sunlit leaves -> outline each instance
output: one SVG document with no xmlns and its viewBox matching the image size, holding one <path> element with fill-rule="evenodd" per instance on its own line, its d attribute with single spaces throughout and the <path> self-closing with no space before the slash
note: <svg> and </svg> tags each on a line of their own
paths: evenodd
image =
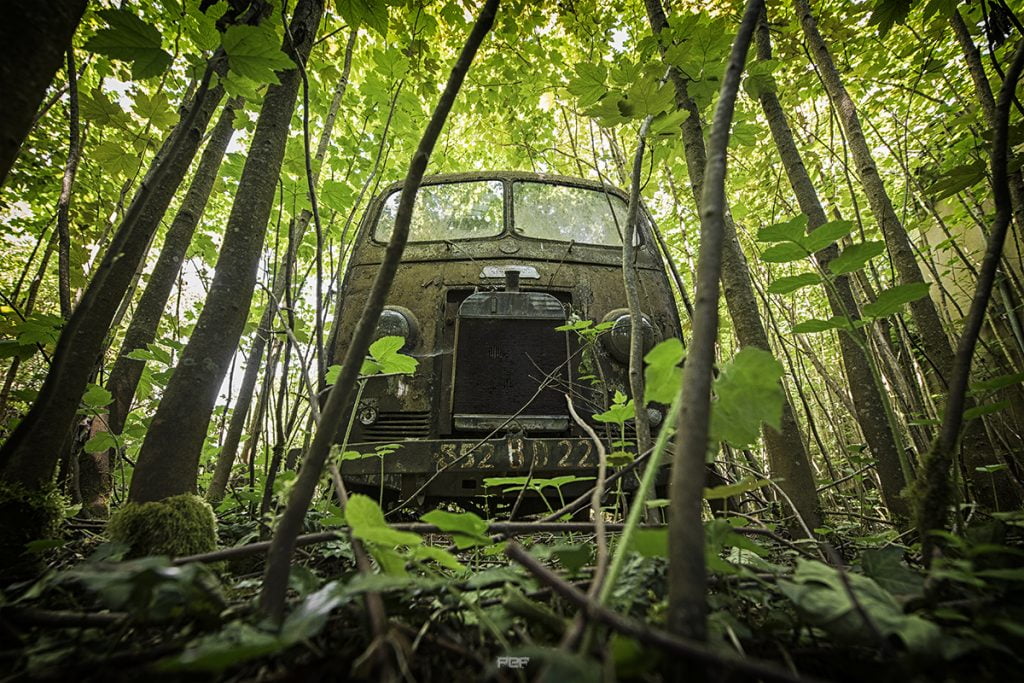
<svg viewBox="0 0 1024 683">
<path fill-rule="evenodd" d="M 134 172 L 139 163 L 138 157 L 124 148 L 112 139 L 101 143 L 93 150 L 93 157 L 103 168 L 107 172 L 115 176 L 126 176 Z"/>
<path fill-rule="evenodd" d="M 712 409 L 711 431 L 713 441 L 723 441 L 737 447 L 747 447 L 757 441 L 762 421 L 777 430 L 780 426 L 784 396 L 779 381 L 783 373 L 782 365 L 768 352 L 754 347 L 746 347 L 738 352 L 731 361 L 723 366 L 713 386 L 713 391 L 716 397 Z"/>
<path fill-rule="evenodd" d="M 162 49 L 161 35 L 157 28 L 144 22 L 134 13 L 128 10 L 108 9 L 97 12 L 107 22 L 108 26 L 100 30 L 86 42 L 86 49 L 116 60 L 131 62 L 133 78 L 142 79 L 161 75 L 170 65 L 172 61 L 171 55 Z"/>
<path fill-rule="evenodd" d="M 94 87 L 87 93 L 80 93 L 79 98 L 80 116 L 100 126 L 123 126 L 128 118 L 119 104 L 111 100 L 99 87 Z"/>
<path fill-rule="evenodd" d="M 400 353 L 405 343 L 405 338 L 398 336 L 385 336 L 373 342 L 369 348 L 370 359 L 364 362 L 361 374 L 374 374 L 378 373 L 393 374 L 412 374 L 418 366 L 418 360 L 410 356 Z"/>
<path fill-rule="evenodd" d="M 229 27 L 225 32 L 223 38 L 223 47 L 227 55 L 230 70 L 238 75 L 259 83 L 279 84 L 276 71 L 296 68 L 291 59 L 280 50 L 281 41 L 275 32 L 265 23 L 258 26 L 238 25 Z"/>
<path fill-rule="evenodd" d="M 568 91 L 577 97 L 580 107 L 589 107 L 597 102 L 609 91 L 605 83 L 607 76 L 607 68 L 602 64 L 596 64 L 580 63 L 575 66 L 576 76 L 569 82 Z"/>
<path fill-rule="evenodd" d="M 793 326 L 792 331 L 795 333 L 818 333 L 836 329 L 845 330 L 853 330 L 854 326 L 851 320 L 845 316 L 834 316 L 827 320 L 812 319 L 801 322 Z"/>
<path fill-rule="evenodd" d="M 88 453 L 101 453 L 117 447 L 117 441 L 113 434 L 107 431 L 100 431 L 95 434 L 84 444 L 83 449 Z"/>
<path fill-rule="evenodd" d="M 894 24 L 904 24 L 913 4 L 913 0 L 876 0 L 869 20 L 870 24 L 878 26 L 879 37 L 884 39 Z"/>
<path fill-rule="evenodd" d="M 377 503 L 367 496 L 360 494 L 351 495 L 345 508 L 345 519 L 354 537 L 373 543 L 391 547 L 402 545 L 416 545 L 422 543 L 422 538 L 417 534 L 410 532 L 400 531 L 390 528 L 385 521 L 382 510 Z"/>
<path fill-rule="evenodd" d="M 335 6 L 342 18 L 351 26 L 365 26 L 385 38 L 387 37 L 389 21 L 387 3 L 382 0 L 336 0 Z"/>
<path fill-rule="evenodd" d="M 133 111 L 141 118 L 151 121 L 155 127 L 162 130 L 170 127 L 178 120 L 178 116 L 171 107 L 167 97 L 163 92 L 157 92 L 153 94 L 140 93 L 134 98 Z"/>
<path fill-rule="evenodd" d="M 82 399 L 82 403 L 88 408 L 95 410 L 107 406 L 112 400 L 112 394 L 103 387 L 95 384 L 90 384 Z"/>
</svg>

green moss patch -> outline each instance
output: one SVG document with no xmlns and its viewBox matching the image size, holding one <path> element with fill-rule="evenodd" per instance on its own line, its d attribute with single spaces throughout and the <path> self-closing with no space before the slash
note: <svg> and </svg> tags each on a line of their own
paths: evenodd
<svg viewBox="0 0 1024 683">
<path fill-rule="evenodd" d="M 128 557 L 140 557 L 150 555 L 168 555 L 174 557 L 209 552 L 216 549 L 216 518 L 210 505 L 200 497 L 190 494 L 183 494 L 160 501 L 143 503 L 129 503 L 112 514 L 107 527 L 111 540 L 129 545 Z"/>
</svg>

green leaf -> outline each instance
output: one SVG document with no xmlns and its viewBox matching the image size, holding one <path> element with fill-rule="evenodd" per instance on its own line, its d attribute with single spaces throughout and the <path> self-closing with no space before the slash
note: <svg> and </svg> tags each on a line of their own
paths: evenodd
<svg viewBox="0 0 1024 683">
<path fill-rule="evenodd" d="M 806 215 L 801 214 L 788 221 L 768 226 L 759 230 L 756 239 L 760 242 L 789 242 L 800 243 L 804 236 L 808 220 Z"/>
<path fill-rule="evenodd" d="M 228 57 L 229 66 L 232 72 L 257 82 L 276 84 L 280 82 L 275 72 L 296 68 L 295 64 L 280 48 L 280 40 L 275 32 L 265 23 L 258 26 L 235 25 L 228 28 L 223 35 L 223 47 Z"/>
<path fill-rule="evenodd" d="M 1024 382 L 1024 372 L 1019 373 L 1007 374 L 986 380 L 975 382 L 971 384 L 971 392 L 977 394 L 991 393 Z"/>
<path fill-rule="evenodd" d="M 420 517 L 422 521 L 436 526 L 441 530 L 453 534 L 453 540 L 458 548 L 462 549 L 480 545 L 490 545 L 491 541 L 486 535 L 488 523 L 472 512 L 454 513 L 438 509 L 435 509 Z"/>
<path fill-rule="evenodd" d="M 775 294 L 787 294 L 804 287 L 815 285 L 821 283 L 820 275 L 810 272 L 797 275 L 784 277 L 775 279 L 768 287 L 767 292 Z"/>
<path fill-rule="evenodd" d="M 633 110 L 631 115 L 636 118 L 641 118 L 662 113 L 675 107 L 673 85 L 669 82 L 660 83 L 660 78 L 655 71 L 648 71 L 642 78 L 633 82 L 626 93 L 627 99 Z"/>
<path fill-rule="evenodd" d="M 345 508 L 345 517 L 354 537 L 372 543 L 387 547 L 406 545 L 410 546 L 422 543 L 422 539 L 418 534 L 396 530 L 389 527 L 384 519 L 383 511 L 374 500 L 364 494 L 352 494 Z"/>
<path fill-rule="evenodd" d="M 429 560 L 449 569 L 456 571 L 464 570 L 465 566 L 459 562 L 457 558 L 445 549 L 436 546 L 418 545 L 413 548 L 412 553 L 413 558 L 419 560 Z"/>
<path fill-rule="evenodd" d="M 828 320 L 812 319 L 801 322 L 793 326 L 792 333 L 816 333 L 823 332 L 835 329 L 840 329 L 849 330 L 854 328 L 849 318 L 845 316 L 834 316 Z"/>
<path fill-rule="evenodd" d="M 106 431 L 100 431 L 93 435 L 85 444 L 83 448 L 88 453 L 102 453 L 117 447 L 117 441 L 113 434 Z"/>
<path fill-rule="evenodd" d="M 894 24 L 904 24 L 913 4 L 913 0 L 876 0 L 873 10 L 869 19 L 869 24 L 878 26 L 878 37 L 884 39 Z"/>
<path fill-rule="evenodd" d="M 634 403 L 631 398 L 628 402 L 613 404 L 607 411 L 593 415 L 593 419 L 600 422 L 615 423 L 613 424 L 623 425 L 626 421 L 635 418 L 635 412 Z"/>
<path fill-rule="evenodd" d="M 336 9 L 343 19 L 351 26 L 356 27 L 365 25 L 377 33 L 383 38 L 387 38 L 389 21 L 387 3 L 382 0 L 336 0 Z"/>
<path fill-rule="evenodd" d="M 103 168 L 109 174 L 115 176 L 123 176 L 132 175 L 139 163 L 138 156 L 126 150 L 113 140 L 107 140 L 96 146 L 93 151 L 93 157 Z"/>
<path fill-rule="evenodd" d="M 105 9 L 97 12 L 107 23 L 109 27 L 101 29 L 85 43 L 86 49 L 116 60 L 132 62 L 132 78 L 143 79 L 161 75 L 170 65 L 172 61 L 171 55 L 163 50 L 160 32 L 154 27 L 146 23 L 129 10 Z"/>
<path fill-rule="evenodd" d="M 861 556 L 861 564 L 866 575 L 874 580 L 884 589 L 897 596 L 913 596 L 922 594 L 925 579 L 902 563 L 903 551 L 894 547 L 877 548 L 871 548 L 864 550 Z"/>
<path fill-rule="evenodd" d="M 133 109 L 137 115 L 144 119 L 151 121 L 153 125 L 162 130 L 169 128 L 177 122 L 178 116 L 172 109 L 167 97 L 162 91 L 151 95 L 140 93 L 134 98 Z"/>
<path fill-rule="evenodd" d="M 752 347 L 747 347 L 740 350 L 722 369 L 713 386 L 716 399 L 712 405 L 711 433 L 714 441 L 723 441 L 737 447 L 746 447 L 756 442 L 763 422 L 779 430 L 783 403 L 783 394 L 779 380 L 784 372 L 782 366 L 769 352 Z"/>
<path fill-rule="evenodd" d="M 412 357 L 399 352 L 405 344 L 405 339 L 400 336 L 385 336 L 373 342 L 369 348 L 370 357 L 380 366 L 379 372 L 388 373 L 413 374 L 418 366 L 418 360 Z"/>
<path fill-rule="evenodd" d="M 649 129 L 651 135 L 660 136 L 667 136 L 681 134 L 680 126 L 689 117 L 690 111 L 683 109 L 669 111 L 659 115 L 654 118 Z"/>
<path fill-rule="evenodd" d="M 686 354 L 680 339 L 670 338 L 659 343 L 646 354 L 644 359 L 646 363 L 644 379 L 644 393 L 645 403 L 657 402 L 666 404 L 671 403 L 680 389 L 682 371 L 679 365 Z"/>
<path fill-rule="evenodd" d="M 645 557 L 667 557 L 667 529 L 644 529 L 640 528 L 634 532 L 632 543 L 632 548 Z"/>
<path fill-rule="evenodd" d="M 580 63 L 575 66 L 576 76 L 571 79 L 567 88 L 570 93 L 577 97 L 581 108 L 585 108 L 597 103 L 609 91 L 606 85 L 607 69 L 603 64 Z"/>
<path fill-rule="evenodd" d="M 783 242 L 774 245 L 765 250 L 761 255 L 761 259 L 765 262 L 770 263 L 785 263 L 800 260 L 805 258 L 809 255 L 807 250 L 798 243 L 790 242 Z"/>
<path fill-rule="evenodd" d="M 94 410 L 99 409 L 109 404 L 112 400 L 112 394 L 101 386 L 91 383 L 82 398 L 82 403 L 87 407 Z"/>
<path fill-rule="evenodd" d="M 865 318 L 882 318 L 898 312 L 905 304 L 922 298 L 928 295 L 930 284 L 926 282 L 915 282 L 896 286 L 880 292 L 875 301 L 862 307 L 862 312 Z"/>
<path fill-rule="evenodd" d="M 807 235 L 802 241 L 804 247 L 811 252 L 816 252 L 830 245 L 839 239 L 849 234 L 853 228 L 853 222 L 844 220 L 839 220 L 826 223 L 820 226 Z"/>
<path fill-rule="evenodd" d="M 748 476 L 742 479 L 738 482 L 704 489 L 703 497 L 708 500 L 717 500 L 730 498 L 745 492 L 761 488 L 770 484 L 769 480 L 758 479 Z"/>
<path fill-rule="evenodd" d="M 846 248 L 828 264 L 828 269 L 832 274 L 837 275 L 853 272 L 860 269 L 871 259 L 885 252 L 885 244 L 881 241 L 869 241 L 862 243 L 854 244 Z"/>
<path fill-rule="evenodd" d="M 551 553 L 559 562 L 571 575 L 575 575 L 590 562 L 593 554 L 593 546 L 586 544 L 575 545 L 571 544 L 559 544 L 550 547 Z"/>
<path fill-rule="evenodd" d="M 965 421 L 975 419 L 982 416 L 995 413 L 1007 409 L 1010 405 L 1009 400 L 1004 400 L 997 402 L 975 406 L 965 411 L 963 418 Z"/>
<path fill-rule="evenodd" d="M 954 167 L 941 175 L 938 180 L 926 188 L 926 192 L 938 200 L 944 199 L 973 186 L 982 181 L 986 176 L 987 164 L 980 160 Z"/>
<path fill-rule="evenodd" d="M 93 87 L 88 94 L 82 93 L 79 99 L 81 117 L 102 126 L 124 126 L 127 120 L 125 113 L 119 104 L 107 97 L 100 87 Z"/>
</svg>

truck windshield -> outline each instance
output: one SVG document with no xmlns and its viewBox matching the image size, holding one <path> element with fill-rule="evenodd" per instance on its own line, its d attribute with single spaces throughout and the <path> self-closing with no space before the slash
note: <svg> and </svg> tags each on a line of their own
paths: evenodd
<svg viewBox="0 0 1024 683">
<path fill-rule="evenodd" d="M 598 245 L 621 246 L 626 228 L 627 205 L 619 196 L 593 189 L 536 182 L 516 182 L 513 187 L 513 214 L 516 233 L 528 237 Z"/>
<path fill-rule="evenodd" d="M 417 193 L 409 237 L 410 242 L 438 241 L 488 237 L 497 237 L 503 230 L 503 190 L 501 181 L 451 183 L 423 186 Z M 383 242 L 388 242 L 394 226 L 401 192 L 397 191 L 388 196 L 374 232 L 374 239 Z"/>
</svg>

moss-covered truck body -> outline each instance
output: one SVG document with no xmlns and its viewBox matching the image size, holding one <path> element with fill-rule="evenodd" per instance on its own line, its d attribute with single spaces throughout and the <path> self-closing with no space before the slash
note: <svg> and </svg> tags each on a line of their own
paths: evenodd
<svg viewBox="0 0 1024 683">
<path fill-rule="evenodd" d="M 379 486 L 382 471 L 385 488 L 404 497 L 414 493 L 432 498 L 465 498 L 501 492 L 483 487 L 485 478 L 529 475 L 538 480 L 563 475 L 593 476 L 596 464 L 595 447 L 569 415 L 564 394 L 572 394 L 577 411 L 587 418 L 606 409 L 616 390 L 629 394 L 627 377 L 629 322 L 621 265 L 627 196 L 619 190 L 583 180 L 523 173 L 489 173 L 429 177 L 418 194 L 410 238 L 378 328 L 378 336 L 397 334 L 407 339 L 403 352 L 420 360 L 415 374 L 369 377 L 358 403 L 346 450 L 372 455 L 388 443 L 399 447 L 385 456 L 343 460 L 343 477 L 356 486 Z M 384 253 L 401 184 L 390 187 L 371 203 L 359 229 L 341 289 L 339 313 L 331 344 L 333 363 L 340 363 Z M 678 315 L 657 242 L 645 216 L 635 253 L 646 343 L 680 335 Z M 611 329 L 589 340 L 574 332 L 555 329 L 577 320 L 617 321 Z M 616 440 L 618 429 L 598 424 L 600 433 Z M 339 425 L 337 442 L 343 442 L 346 425 Z"/>
</svg>

